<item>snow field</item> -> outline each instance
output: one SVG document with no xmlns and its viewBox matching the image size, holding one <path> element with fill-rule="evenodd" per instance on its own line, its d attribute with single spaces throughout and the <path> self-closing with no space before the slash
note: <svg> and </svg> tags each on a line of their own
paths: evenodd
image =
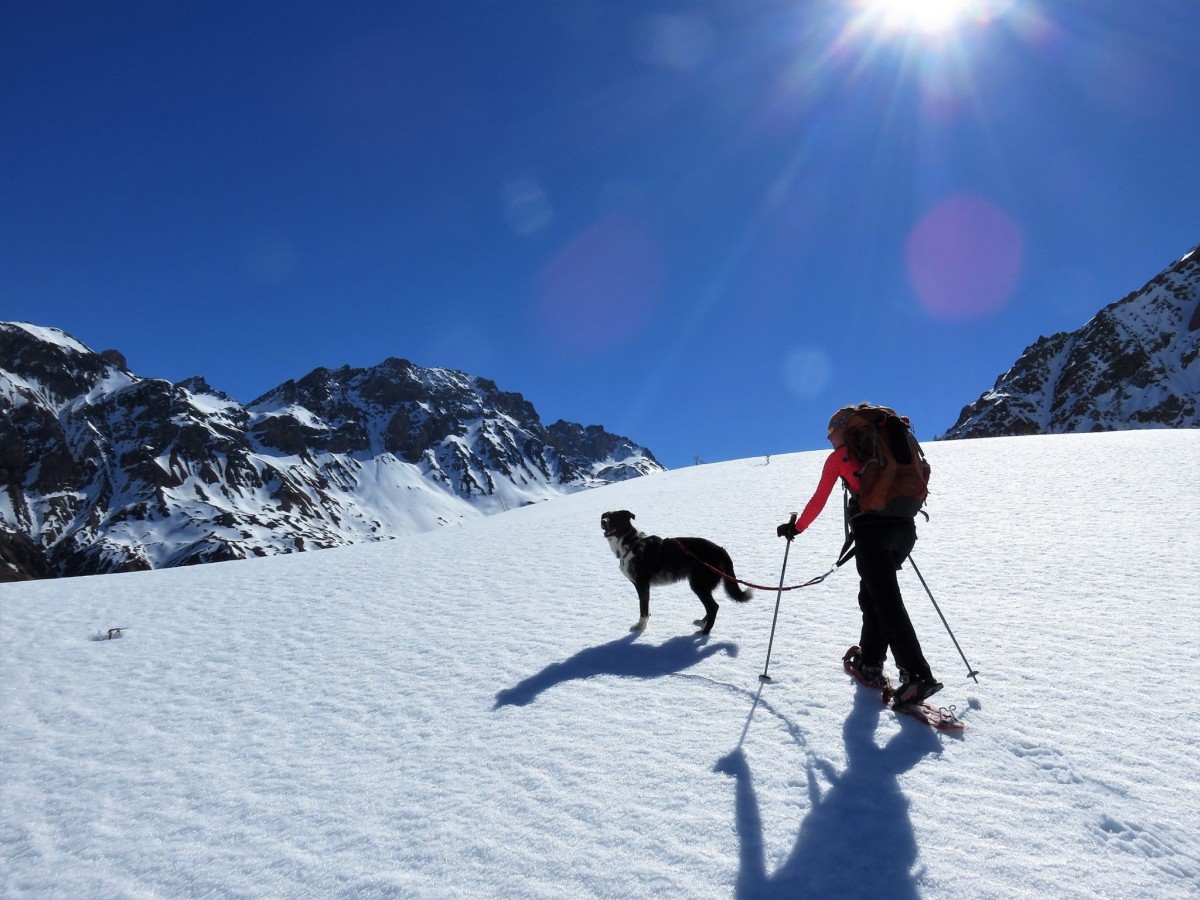
<svg viewBox="0 0 1200 900">
<path fill-rule="evenodd" d="M 602 511 L 627 507 L 647 533 L 706 536 L 729 548 L 740 578 L 777 585 L 784 548 L 773 529 L 812 492 L 824 454 L 804 453 L 694 467 L 603 488 L 383 544 L 178 570 L 0 586 L 1 843 L 4 897 L 311 896 L 581 896 L 1194 897 L 1200 890 L 1200 769 L 1194 753 L 1200 670 L 1200 431 L 1160 431 L 928 444 L 935 490 L 914 556 L 980 680 L 975 685 L 920 584 L 907 568 L 900 581 L 926 653 L 968 729 L 962 736 L 940 734 L 890 712 L 840 672 L 840 655 L 859 633 L 852 565 L 817 586 L 783 594 L 771 665 L 775 683 L 760 685 L 776 594 L 762 589 L 748 605 L 726 601 L 707 641 L 690 634 L 702 608 L 684 584 L 653 589 L 650 630 L 630 636 L 638 604 L 598 529 Z M 829 568 L 842 541 L 836 494 L 821 519 L 791 546 L 786 583 L 796 584 Z M 119 641 L 91 639 L 112 626 L 130 626 Z"/>
</svg>

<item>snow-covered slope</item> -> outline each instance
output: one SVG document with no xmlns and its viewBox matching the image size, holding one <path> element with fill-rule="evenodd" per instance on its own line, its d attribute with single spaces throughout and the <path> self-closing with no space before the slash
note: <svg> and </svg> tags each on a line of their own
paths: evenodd
<svg viewBox="0 0 1200 900">
<path fill-rule="evenodd" d="M 662 470 L 649 451 L 602 429 L 560 421 L 544 427 L 531 403 L 483 378 L 391 359 L 369 369 L 319 369 L 243 407 L 197 377 L 179 384 L 132 375 L 118 352 L 95 353 L 58 329 L 0 322 L 0 580 L 150 569 L 340 546 L 396 537 Z"/>
<path fill-rule="evenodd" d="M 648 532 L 705 535 L 728 547 L 744 579 L 777 586 L 784 549 L 773 529 L 806 499 L 819 474 L 822 454 L 808 453 L 687 468 L 384 543 L 184 569 L 0 585 L 0 854 L 3 897 L 228 896 L 499 897 L 1195 898 L 1200 892 L 1200 760 L 1195 753 L 1200 646 L 1200 430 L 1167 430 L 932 443 L 932 521 L 921 524 L 915 558 L 980 680 L 976 685 L 910 570 L 900 579 L 926 653 L 968 728 L 960 737 L 941 735 L 888 711 L 841 672 L 840 655 L 857 636 L 856 579 L 847 566 L 818 586 L 782 594 L 768 686 L 760 685 L 776 597 L 769 589 L 747 604 L 724 603 L 712 637 L 691 636 L 700 606 L 684 585 L 655 588 L 650 631 L 631 637 L 637 602 L 598 529 L 601 511 L 629 507 Z M 840 511 L 836 503 L 790 548 L 787 585 L 827 570 L 841 543 Z M 130 626 L 117 641 L 90 640 L 113 626 Z"/>
<path fill-rule="evenodd" d="M 1081 432 L 1138 428 L 1200 427 L 1200 251 L 1198 247 L 1132 294 L 1108 306 L 1077 331 L 1041 338 L 1027 349 L 1009 371 L 1000 376 L 993 388 L 963 410 L 958 421 L 943 437 L 950 438 Z"/>
</svg>

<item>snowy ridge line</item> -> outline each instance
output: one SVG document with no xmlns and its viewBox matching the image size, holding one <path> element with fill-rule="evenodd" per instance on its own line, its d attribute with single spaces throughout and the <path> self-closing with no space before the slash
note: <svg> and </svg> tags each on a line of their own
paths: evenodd
<svg viewBox="0 0 1200 900">
<path fill-rule="evenodd" d="M 0 324 L 0 460 L 6 460 L 6 511 L 0 529 L 0 580 L 147 570 L 389 540 L 663 470 L 648 450 L 600 428 L 558 421 L 547 428 L 520 394 L 502 392 L 489 380 L 447 370 L 426 370 L 394 358 L 371 369 L 319 369 L 299 381 L 288 381 L 245 408 L 197 377 L 178 384 L 132 375 L 116 352 L 96 353 L 56 329 Z"/>
<path fill-rule="evenodd" d="M 1200 263 L 1191 252 L 1136 291 L 1102 309 L 1077 331 L 1040 338 L 977 400 L 963 409 L 956 424 L 942 437 L 955 438 L 1153 428 L 1200 428 Z"/>
</svg>

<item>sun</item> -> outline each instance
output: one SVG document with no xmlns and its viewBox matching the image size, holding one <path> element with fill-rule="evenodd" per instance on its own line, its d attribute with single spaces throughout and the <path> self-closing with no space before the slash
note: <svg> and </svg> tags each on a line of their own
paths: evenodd
<svg viewBox="0 0 1200 900">
<path fill-rule="evenodd" d="M 957 26 L 973 12 L 977 0 L 862 0 L 859 4 L 861 22 L 890 33 L 913 33 L 933 37 L 942 36 L 954 31 Z"/>
</svg>

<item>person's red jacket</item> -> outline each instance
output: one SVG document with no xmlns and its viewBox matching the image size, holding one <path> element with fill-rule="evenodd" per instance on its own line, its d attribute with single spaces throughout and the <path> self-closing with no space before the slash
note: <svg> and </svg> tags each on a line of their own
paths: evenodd
<svg viewBox="0 0 1200 900">
<path fill-rule="evenodd" d="M 857 494 L 859 489 L 858 464 L 850 458 L 848 451 L 844 446 L 833 450 L 827 458 L 823 467 L 821 477 L 816 489 L 804 509 L 796 524 L 797 533 L 802 532 L 812 524 L 822 511 L 835 484 L 839 478 L 845 479 L 851 492 Z"/>
</svg>

